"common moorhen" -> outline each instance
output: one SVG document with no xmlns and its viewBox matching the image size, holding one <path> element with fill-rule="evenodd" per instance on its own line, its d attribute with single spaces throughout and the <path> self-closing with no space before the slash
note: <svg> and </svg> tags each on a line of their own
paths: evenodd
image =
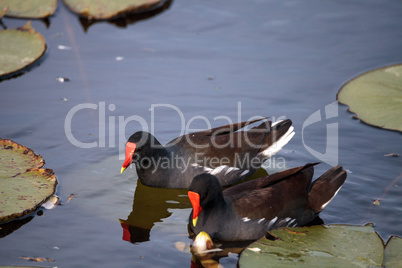
<svg viewBox="0 0 402 268">
<path fill-rule="evenodd" d="M 127 141 L 125 153 L 126 157 L 121 169 L 122 173 L 131 163 L 135 163 L 137 174 L 141 182 L 146 186 L 165 188 L 188 188 L 194 176 L 206 172 L 215 175 L 222 186 L 231 185 L 254 173 L 264 161 L 280 150 L 294 135 L 292 123 L 289 119 L 272 123 L 268 121 L 264 121 L 259 125 L 248 130 L 240 130 L 248 125 L 265 119 L 266 118 L 226 125 L 216 128 L 184 135 L 177 138 L 162 146 L 152 134 L 142 131 L 134 133 Z"/>
<path fill-rule="evenodd" d="M 315 163 L 290 169 L 233 186 L 223 191 L 216 177 L 210 174 L 200 174 L 194 178 L 189 188 L 188 195 L 193 207 L 189 220 L 189 227 L 196 234 L 205 231 L 214 239 L 226 241 L 249 240 L 255 240 L 265 235 L 267 231 L 275 228 L 289 226 L 293 227 L 302 225 L 311 221 L 321 212 L 337 193 L 346 179 L 346 173 L 340 165 L 332 168 L 312 183 Z"/>
</svg>

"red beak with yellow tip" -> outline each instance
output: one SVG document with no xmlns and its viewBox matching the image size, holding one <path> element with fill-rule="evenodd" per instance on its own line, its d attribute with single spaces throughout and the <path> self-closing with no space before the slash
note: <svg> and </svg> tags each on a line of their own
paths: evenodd
<svg viewBox="0 0 402 268">
<path fill-rule="evenodd" d="M 133 159 L 132 159 L 136 148 L 136 144 L 131 142 L 127 142 L 125 152 L 125 160 L 123 164 L 121 169 L 121 173 L 123 173 L 126 168 L 132 163 Z"/>
<path fill-rule="evenodd" d="M 200 205 L 200 196 L 198 193 L 190 191 L 188 191 L 188 196 L 193 207 L 193 226 L 195 227 L 198 220 L 198 217 L 202 209 L 202 208 Z"/>
</svg>

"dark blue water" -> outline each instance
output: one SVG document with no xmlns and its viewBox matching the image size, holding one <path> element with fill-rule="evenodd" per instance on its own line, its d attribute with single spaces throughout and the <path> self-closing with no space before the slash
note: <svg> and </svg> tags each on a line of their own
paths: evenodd
<svg viewBox="0 0 402 268">
<path fill-rule="evenodd" d="M 286 160 L 286 168 L 323 160 L 316 155 L 326 153 L 326 146 L 338 140 L 338 145 L 328 147 L 328 161 L 336 162 L 348 170 L 348 179 L 336 197 L 320 216 L 325 223 L 363 224 L 369 222 L 375 223 L 375 229 L 386 241 L 390 235 L 402 235 L 402 168 L 402 157 L 384 157 L 390 153 L 402 153 L 401 133 L 371 127 L 354 120 L 343 104 L 330 106 L 333 117 L 326 119 L 325 107 L 336 101 L 336 94 L 343 83 L 365 71 L 383 66 L 402 62 L 402 4 L 398 1 L 280 1 L 176 1 L 172 2 L 170 8 L 151 18 L 120 28 L 106 22 L 93 24 L 85 33 L 78 19 L 61 4 L 48 29 L 42 21 L 33 21 L 32 25 L 45 36 L 48 46 L 46 57 L 39 65 L 21 76 L 0 82 L 0 137 L 11 139 L 33 149 L 46 160 L 46 167 L 54 170 L 59 181 L 57 192 L 64 205 L 35 217 L 10 234 L 0 239 L 0 265 L 33 265 L 19 256 L 49 257 L 56 261 L 46 266 L 71 267 L 183 267 L 190 265 L 191 253 L 176 250 L 175 242 L 191 243 L 187 230 L 187 220 L 190 210 L 185 191 L 161 190 L 138 186 L 135 171 L 131 169 L 120 175 L 119 149 L 130 134 L 143 128 L 152 131 L 163 144 L 180 134 L 183 125 L 195 130 L 227 124 L 227 118 L 235 122 L 257 116 L 285 117 L 293 120 L 296 136 L 276 157 L 277 161 Z M 153 228 L 148 232 L 139 232 L 144 242 L 133 243 L 122 240 L 123 232 L 119 219 L 135 223 L 145 228 Z M 226 267 L 235 267 L 238 258 L 235 252 L 219 260 Z M 25 20 L 2 19 L 8 28 L 23 26 Z M 308 125 L 304 122 L 317 111 L 321 111 L 321 121 Z M 324 162 L 316 168 L 316 177 L 331 166 Z M 80 148 L 73 144 L 74 139 L 94 148 Z M 64 83 L 57 82 L 56 77 L 69 77 L 71 81 Z M 338 131 L 326 130 L 328 123 L 337 127 Z M 64 125 L 67 115 L 71 115 L 71 124 Z M 58 45 L 69 46 L 71 50 L 59 50 Z M 70 194 L 78 195 L 67 204 L 67 199 Z M 375 198 L 380 200 L 380 206 L 372 205 Z M 70 112 L 78 106 L 82 108 L 75 113 Z M 272 162 L 269 171 L 276 170 Z"/>
</svg>

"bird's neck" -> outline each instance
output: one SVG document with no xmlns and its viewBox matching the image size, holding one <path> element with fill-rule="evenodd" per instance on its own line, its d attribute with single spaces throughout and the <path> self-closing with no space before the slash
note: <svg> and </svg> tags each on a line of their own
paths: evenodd
<svg viewBox="0 0 402 268">
<path fill-rule="evenodd" d="M 214 209 L 218 208 L 219 209 L 223 207 L 227 206 L 227 202 L 224 197 L 222 191 L 219 191 L 216 195 L 212 201 L 207 204 L 205 209 L 209 209 L 213 208 Z"/>
</svg>

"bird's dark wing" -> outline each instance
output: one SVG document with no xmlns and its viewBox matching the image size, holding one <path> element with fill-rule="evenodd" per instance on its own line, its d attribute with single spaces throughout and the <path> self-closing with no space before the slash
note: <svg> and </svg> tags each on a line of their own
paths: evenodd
<svg viewBox="0 0 402 268">
<path fill-rule="evenodd" d="M 271 121 L 266 121 L 257 126 L 245 131 L 239 130 L 250 124 L 263 120 L 263 118 L 255 120 L 232 124 L 208 130 L 193 133 L 181 136 L 168 143 L 165 147 L 174 146 L 179 155 L 196 158 L 202 162 L 201 165 L 213 168 L 223 165 L 239 168 L 243 170 L 248 169 L 250 162 L 257 154 L 271 145 L 291 127 L 291 121 L 287 119 L 283 127 L 271 131 Z M 216 161 L 223 159 L 225 161 Z"/>
<path fill-rule="evenodd" d="M 224 191 L 224 196 L 231 201 L 234 208 L 237 214 L 242 217 L 246 217 L 250 219 L 271 219 L 275 217 L 281 218 L 288 217 L 304 209 L 308 202 L 308 193 L 313 175 L 314 171 L 314 164 L 308 164 L 304 166 L 287 170 L 259 179 L 240 184 L 232 187 Z"/>
</svg>

